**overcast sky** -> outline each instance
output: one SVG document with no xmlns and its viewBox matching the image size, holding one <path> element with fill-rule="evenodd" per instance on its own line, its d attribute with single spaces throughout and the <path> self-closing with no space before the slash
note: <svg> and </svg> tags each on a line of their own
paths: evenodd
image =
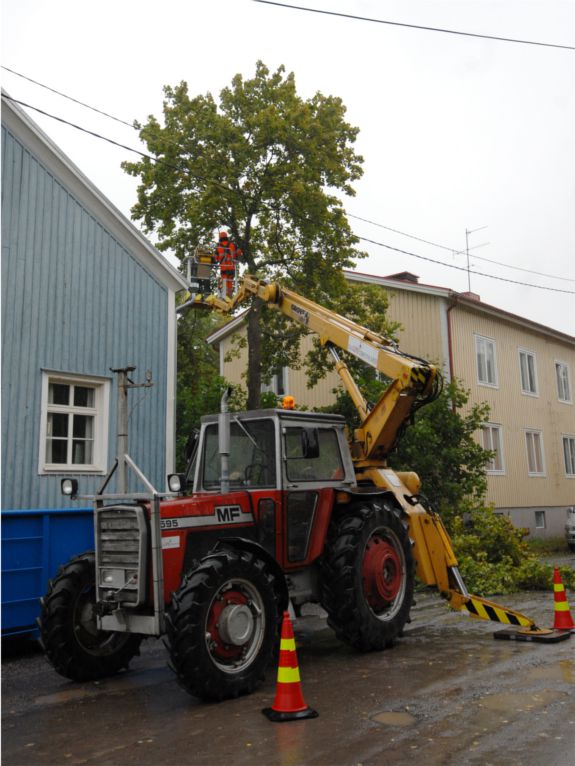
<svg viewBox="0 0 575 766">
<path fill-rule="evenodd" d="M 191 94 L 211 92 L 216 96 L 238 71 L 250 78 L 260 58 L 272 69 L 282 64 L 295 73 L 299 93 L 307 99 L 317 91 L 342 97 L 349 121 L 361 129 L 356 147 L 365 159 L 363 179 L 356 185 L 357 196 L 346 201 L 347 213 L 380 225 L 350 219 L 356 234 L 413 254 L 409 256 L 375 244 L 362 243 L 370 257 L 358 263 L 357 270 L 383 276 L 406 269 L 419 275 L 422 282 L 467 291 L 468 274 L 448 266 L 466 267 L 465 247 L 467 231 L 488 227 L 469 236 L 472 269 L 500 279 L 471 274 L 471 287 L 486 303 L 575 335 L 575 50 L 508 43 L 365 22 L 281 8 L 245 0 L 82 0 L 2 0 L 2 65 L 127 121 L 161 114 L 162 86 L 187 80 Z M 575 47 L 575 0 L 300 0 L 304 6 L 373 18 Z M 122 171 L 119 162 L 132 156 L 119 148 L 29 110 L 29 114 L 126 216 L 135 200 L 137 182 Z M 140 149 L 137 132 L 2 70 L 2 84 L 10 95 L 122 143 Z M 555 292 L 516 284 L 501 279 L 555 288 Z M 442 245 L 444 249 L 423 243 L 414 237 Z"/>
</svg>

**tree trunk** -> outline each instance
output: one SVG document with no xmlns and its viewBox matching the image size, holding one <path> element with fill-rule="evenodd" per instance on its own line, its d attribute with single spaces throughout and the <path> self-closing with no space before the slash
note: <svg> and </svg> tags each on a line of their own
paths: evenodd
<svg viewBox="0 0 575 766">
<path fill-rule="evenodd" d="M 260 408 L 261 402 L 261 343 L 260 320 L 262 308 L 262 301 L 256 298 L 248 315 L 247 335 L 248 347 L 248 359 L 247 382 L 248 395 L 247 406 L 248 410 Z"/>
</svg>

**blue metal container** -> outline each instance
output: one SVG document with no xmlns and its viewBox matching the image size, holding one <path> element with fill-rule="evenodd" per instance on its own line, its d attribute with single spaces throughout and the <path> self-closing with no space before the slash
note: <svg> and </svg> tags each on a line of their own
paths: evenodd
<svg viewBox="0 0 575 766">
<path fill-rule="evenodd" d="M 71 509 L 10 510 L 2 512 L 2 636 L 37 633 L 36 619 L 40 612 L 39 600 L 47 591 L 49 579 L 57 573 L 59 567 L 75 555 L 94 549 L 93 512 L 91 508 Z"/>
</svg>

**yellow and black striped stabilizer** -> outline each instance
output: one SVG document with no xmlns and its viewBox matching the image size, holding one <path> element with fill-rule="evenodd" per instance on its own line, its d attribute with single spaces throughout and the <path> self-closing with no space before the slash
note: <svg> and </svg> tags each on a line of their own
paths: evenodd
<svg viewBox="0 0 575 766">
<path fill-rule="evenodd" d="M 461 611 L 467 611 L 472 617 L 499 623 L 506 625 L 505 629 L 496 632 L 492 635 L 496 639 L 523 641 L 531 641 L 545 643 L 555 643 L 570 638 L 570 632 L 551 629 L 539 628 L 532 619 L 515 610 L 508 609 L 486 599 L 473 595 L 465 596 L 457 591 L 450 591 L 448 595 L 449 602 L 452 607 Z"/>
<path fill-rule="evenodd" d="M 467 600 L 464 607 L 471 616 L 481 619 L 513 626 L 528 628 L 535 627 L 534 621 L 521 613 L 507 608 L 482 598 L 475 596 L 470 596 Z"/>
<path fill-rule="evenodd" d="M 468 612 L 471 616 L 476 618 L 522 628 L 535 628 L 535 622 L 530 618 L 517 611 L 502 606 L 483 598 L 474 595 L 466 596 L 453 590 L 450 594 L 449 602 L 452 607 L 459 610 Z"/>
</svg>

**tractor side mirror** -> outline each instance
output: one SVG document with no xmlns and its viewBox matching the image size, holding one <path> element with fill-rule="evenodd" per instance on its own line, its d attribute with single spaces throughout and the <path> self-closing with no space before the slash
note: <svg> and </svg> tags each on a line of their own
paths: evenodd
<svg viewBox="0 0 575 766">
<path fill-rule="evenodd" d="M 319 434 L 317 428 L 303 428 L 301 434 L 302 457 L 308 459 L 314 459 L 318 458 L 320 453 L 319 446 Z"/>
</svg>

